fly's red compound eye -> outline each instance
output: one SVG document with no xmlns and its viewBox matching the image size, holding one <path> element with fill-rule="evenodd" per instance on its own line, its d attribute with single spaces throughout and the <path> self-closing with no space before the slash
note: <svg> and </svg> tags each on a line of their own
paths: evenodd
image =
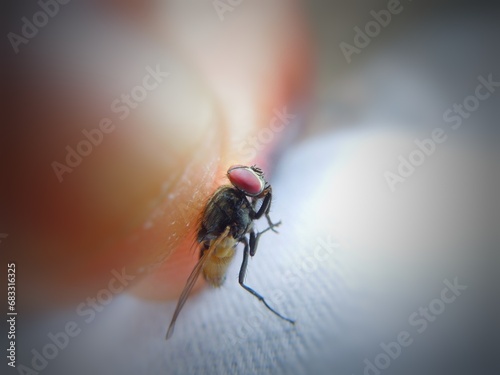
<svg viewBox="0 0 500 375">
<path fill-rule="evenodd" d="M 252 196 L 256 196 L 262 193 L 265 187 L 265 181 L 262 175 L 258 173 L 251 168 L 246 166 L 236 165 L 229 168 L 227 174 L 228 178 L 233 186 L 242 191 L 247 195 Z"/>
</svg>

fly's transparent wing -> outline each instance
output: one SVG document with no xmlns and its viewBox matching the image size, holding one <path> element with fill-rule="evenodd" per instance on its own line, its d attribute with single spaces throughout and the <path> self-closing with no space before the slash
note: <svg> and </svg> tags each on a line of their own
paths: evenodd
<svg viewBox="0 0 500 375">
<path fill-rule="evenodd" d="M 189 277 L 178 301 L 172 320 L 170 324 L 166 336 L 167 341 L 173 333 L 176 320 L 189 295 L 190 292 L 194 286 L 202 270 L 204 265 L 213 253 L 219 244 L 227 237 L 229 233 L 230 227 L 228 226 L 222 234 L 216 239 L 212 242 L 209 248 L 205 251 L 203 255 L 197 263 L 195 267 Z"/>
</svg>

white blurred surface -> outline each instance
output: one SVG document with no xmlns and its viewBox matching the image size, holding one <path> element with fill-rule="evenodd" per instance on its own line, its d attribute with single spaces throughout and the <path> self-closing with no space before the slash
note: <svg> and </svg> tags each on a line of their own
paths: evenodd
<svg viewBox="0 0 500 375">
<path fill-rule="evenodd" d="M 284 156 L 272 181 L 275 196 L 271 218 L 283 220 L 279 236 L 271 233 L 262 237 L 259 248 L 248 269 L 247 283 L 266 297 L 283 314 L 297 320 L 295 327 L 277 318 L 238 285 L 237 276 L 241 260 L 241 248 L 230 269 L 225 285 L 218 290 L 208 289 L 190 299 L 181 314 L 173 336 L 168 342 L 163 339 L 176 303 L 148 303 L 126 295 L 119 296 L 88 327 L 83 323 L 83 333 L 62 358 L 50 366 L 70 365 L 71 373 L 86 372 L 89 362 L 102 373 L 141 374 L 235 374 L 328 374 L 363 374 L 365 357 L 372 361 L 381 352 L 380 343 L 394 341 L 401 331 L 408 331 L 414 340 L 383 374 L 464 373 L 486 366 L 488 335 L 486 306 L 496 289 L 488 277 L 488 244 L 481 228 L 482 196 L 469 191 L 485 191 L 483 175 L 490 156 L 473 142 L 457 140 L 447 142 L 393 194 L 387 186 L 382 174 L 395 160 L 395 150 L 412 146 L 413 134 L 381 131 L 361 126 L 357 130 L 342 134 L 334 132 L 309 140 Z M 421 334 L 408 321 L 409 315 L 439 296 L 445 280 L 455 280 L 469 287 Z M 323 247 L 332 252 L 317 250 L 324 243 Z"/>
<path fill-rule="evenodd" d="M 425 34 L 425 23 L 411 37 L 412 44 L 401 41 L 390 49 L 379 48 L 379 52 L 362 51 L 367 68 L 349 67 L 345 87 L 339 81 L 335 87 L 327 87 L 313 122 L 314 134 L 283 154 L 271 180 L 274 196 L 271 218 L 284 221 L 279 235 L 269 233 L 262 237 L 256 256 L 250 262 L 246 282 L 265 296 L 278 311 L 297 320 L 295 328 L 280 320 L 238 285 L 237 276 L 241 260 L 241 250 L 230 268 L 225 285 L 216 291 L 208 289 L 190 299 L 181 314 L 173 337 L 167 342 L 163 339 L 176 303 L 148 303 L 124 294 L 116 299 L 89 326 L 82 322 L 83 333 L 46 371 L 55 373 L 58 366 L 67 373 L 93 373 L 148 374 L 364 374 L 365 359 L 372 361 L 382 350 L 379 343 L 394 341 L 401 331 L 408 331 L 414 341 L 381 374 L 495 374 L 492 361 L 498 357 L 498 319 L 495 309 L 498 303 L 498 230 L 494 215 L 498 205 L 495 172 L 499 154 L 495 138 L 499 93 L 481 104 L 481 109 L 456 132 L 447 131 L 449 138 L 393 193 L 384 178 L 384 172 L 397 169 L 399 155 L 407 156 L 415 148 L 414 139 L 428 137 L 435 126 L 446 127 L 441 114 L 454 103 L 473 93 L 477 77 L 499 69 L 489 48 L 490 59 L 477 59 L 475 39 L 495 40 L 492 30 L 472 33 L 466 54 L 458 31 L 466 28 L 460 21 L 449 25 L 435 19 Z M 420 334 L 408 321 L 409 316 L 440 296 L 445 281 L 456 279 L 468 288 Z M 335 243 L 332 253 L 318 257 L 317 247 L 322 243 Z M 81 319 L 70 314 L 57 321 Z M 337 123 L 347 119 L 351 122 L 343 128 Z M 41 335 L 49 331 L 42 326 Z M 279 290 L 283 298 L 275 298 Z"/>
</svg>

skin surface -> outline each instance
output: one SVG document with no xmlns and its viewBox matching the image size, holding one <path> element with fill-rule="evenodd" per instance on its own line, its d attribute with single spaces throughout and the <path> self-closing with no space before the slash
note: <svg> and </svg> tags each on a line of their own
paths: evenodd
<svg viewBox="0 0 500 375">
<path fill-rule="evenodd" d="M 108 2 L 86 4 L 83 11 L 69 6 L 22 49 L 22 53 L 8 55 L 4 81 L 8 92 L 6 118 L 9 125 L 2 129 L 2 174 L 9 183 L 1 188 L 2 232 L 9 234 L 2 242 L 2 260 L 17 262 L 23 276 L 18 279 L 19 303 L 28 313 L 62 305 L 73 306 L 107 288 L 113 277 L 112 271 L 125 271 L 130 280 L 125 290 L 147 299 L 176 299 L 199 256 L 194 226 L 208 197 L 224 182 L 228 166 L 239 163 L 266 163 L 266 153 L 282 135 L 277 134 L 273 142 L 262 146 L 257 154 L 265 159 L 245 160 L 238 144 L 267 126 L 275 109 L 284 107 L 304 86 L 307 63 L 303 24 L 293 4 L 280 3 L 276 8 L 232 13 L 241 22 L 225 24 L 224 30 L 212 8 L 197 12 L 178 5 L 167 12 L 155 8 L 155 2 Z M 59 180 L 53 168 L 54 161 L 67 165 L 68 146 L 74 150 L 86 137 L 83 132 L 98 129 L 103 119 L 110 119 L 113 128 L 91 152 Z M 130 107 L 125 119 L 111 109 L 111 103 L 142 84 L 148 66 L 170 74 L 153 90 L 148 90 L 146 100 Z M 200 35 L 190 25 L 200 19 L 213 26 Z M 262 33 L 253 32 L 256 21 Z M 207 38 L 212 49 L 207 54 Z M 253 45 L 251 56 L 245 53 Z M 86 26 L 91 18 L 93 27 Z"/>
</svg>

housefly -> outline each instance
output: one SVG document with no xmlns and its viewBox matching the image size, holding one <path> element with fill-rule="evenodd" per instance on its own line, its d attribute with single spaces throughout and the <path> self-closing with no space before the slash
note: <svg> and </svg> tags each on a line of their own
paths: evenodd
<svg viewBox="0 0 500 375">
<path fill-rule="evenodd" d="M 166 335 L 166 339 L 172 336 L 176 320 L 200 274 L 201 274 L 210 285 L 218 287 L 223 284 L 228 266 L 234 257 L 237 245 L 241 242 L 244 246 L 243 253 L 243 259 L 239 273 L 239 284 L 260 301 L 273 313 L 282 319 L 294 324 L 294 321 L 282 315 L 272 308 L 262 296 L 244 283 L 249 258 L 255 255 L 260 236 L 269 230 L 276 232 L 275 227 L 279 226 L 282 222 L 272 223 L 269 214 L 272 198 L 272 189 L 270 184 L 266 182 L 262 170 L 255 166 L 234 165 L 227 170 L 227 177 L 232 185 L 224 185 L 218 188 L 208 201 L 202 212 L 196 240 L 200 245 L 200 258 L 189 277 L 182 292 Z M 264 216 L 267 220 L 269 227 L 261 232 L 255 232 L 252 222 Z M 262 203 L 257 210 L 258 202 Z"/>
</svg>

